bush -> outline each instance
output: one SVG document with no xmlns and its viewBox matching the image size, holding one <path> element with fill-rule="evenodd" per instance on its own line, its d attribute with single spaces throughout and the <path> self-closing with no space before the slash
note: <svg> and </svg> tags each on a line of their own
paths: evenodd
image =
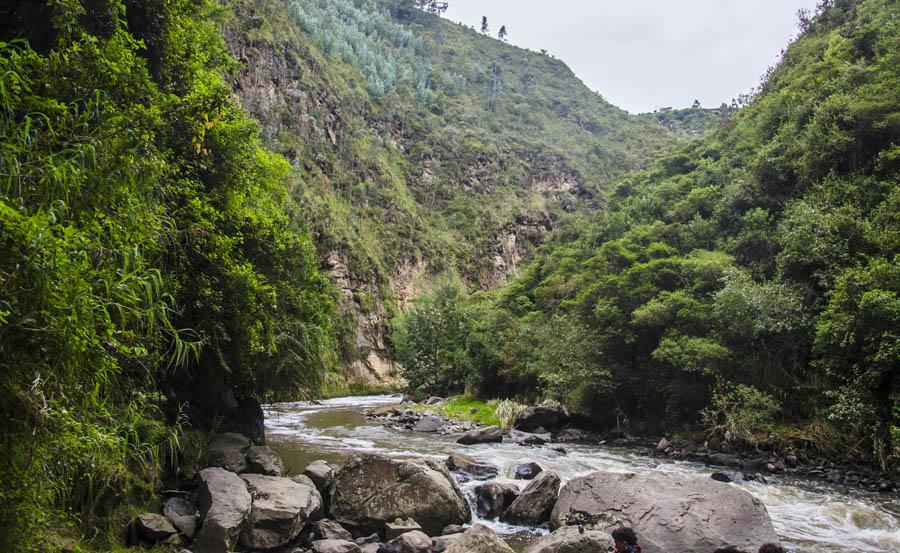
<svg viewBox="0 0 900 553">
<path fill-rule="evenodd" d="M 770 396 L 751 386 L 739 385 L 734 387 L 720 386 L 713 395 L 711 406 L 702 412 L 702 419 L 710 436 L 720 436 L 728 442 L 757 445 L 761 436 L 773 430 L 774 418 L 780 410 L 778 402 Z"/>
</svg>

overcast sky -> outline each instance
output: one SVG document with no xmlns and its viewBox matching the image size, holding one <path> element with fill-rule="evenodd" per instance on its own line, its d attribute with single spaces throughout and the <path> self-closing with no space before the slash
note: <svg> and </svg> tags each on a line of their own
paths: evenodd
<svg viewBox="0 0 900 553">
<path fill-rule="evenodd" d="M 450 7 L 445 17 L 480 29 L 481 15 L 487 15 L 492 34 L 496 35 L 501 25 L 506 25 L 511 43 L 534 50 L 545 49 L 568 64 L 585 83 L 614 104 L 633 113 L 649 111 L 662 106 L 688 107 L 696 98 L 706 107 L 714 107 L 752 89 L 765 71 L 777 58 L 780 51 L 797 32 L 797 9 L 815 7 L 817 0 L 449 0 Z"/>
</svg>

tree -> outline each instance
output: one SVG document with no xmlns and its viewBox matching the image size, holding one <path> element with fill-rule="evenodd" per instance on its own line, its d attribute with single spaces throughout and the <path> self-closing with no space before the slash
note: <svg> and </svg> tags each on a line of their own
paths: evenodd
<svg viewBox="0 0 900 553">
<path fill-rule="evenodd" d="M 481 31 L 481 33 L 486 34 L 490 33 L 489 32 L 488 20 L 486 16 L 482 16 Z"/>
<path fill-rule="evenodd" d="M 408 17 L 414 8 L 425 12 L 439 15 L 447 11 L 448 7 L 448 3 L 443 1 L 431 0 L 401 0 L 398 5 L 398 14 L 404 17 Z"/>
<path fill-rule="evenodd" d="M 507 33 L 508 35 L 505 25 L 502 25 L 500 29 L 498 34 L 498 38 L 503 41 L 506 41 Z"/>
<path fill-rule="evenodd" d="M 699 109 L 701 106 L 701 101 L 700 103 L 699 99 L 695 99 L 692 104 L 692 109 Z"/>
</svg>

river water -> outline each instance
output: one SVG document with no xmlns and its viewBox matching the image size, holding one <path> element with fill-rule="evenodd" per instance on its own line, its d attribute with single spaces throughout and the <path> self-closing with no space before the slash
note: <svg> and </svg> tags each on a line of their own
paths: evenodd
<svg viewBox="0 0 900 553">
<path fill-rule="evenodd" d="M 593 445 L 565 444 L 567 455 L 544 448 L 529 448 L 510 443 L 464 446 L 455 443 L 455 436 L 443 436 L 390 429 L 365 419 L 361 412 L 368 408 L 399 403 L 399 396 L 369 396 L 327 400 L 318 405 L 301 402 L 265 406 L 267 444 L 281 455 L 290 474 L 300 472 L 309 462 L 320 458 L 337 463 L 350 454 L 368 452 L 399 458 L 421 458 L 444 459 L 452 452 L 460 452 L 501 467 L 500 479 L 510 479 L 515 466 L 531 460 L 559 474 L 563 482 L 596 471 L 708 475 L 714 470 L 699 464 L 651 459 L 625 449 Z M 864 492 L 843 487 L 768 475 L 769 484 L 750 482 L 739 484 L 764 503 L 783 542 L 792 551 L 805 553 L 856 552 L 900 552 L 900 498 L 894 494 L 888 495 Z M 535 530 L 511 526 L 494 521 L 480 521 L 486 523 L 503 536 L 518 550 L 535 535 Z M 464 491 L 478 483 L 472 482 L 461 486 Z"/>
</svg>

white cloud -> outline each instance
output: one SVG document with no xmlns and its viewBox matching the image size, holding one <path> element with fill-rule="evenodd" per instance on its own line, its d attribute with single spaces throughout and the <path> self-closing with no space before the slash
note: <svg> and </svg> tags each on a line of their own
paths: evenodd
<svg viewBox="0 0 900 553">
<path fill-rule="evenodd" d="M 796 32 L 797 9 L 813 9 L 818 0 L 557 0 L 448 0 L 451 5 L 446 17 L 471 26 L 480 27 L 481 15 L 487 15 L 493 33 L 506 24 L 511 43 L 534 50 L 545 49 L 568 64 L 587 85 L 618 106 L 633 112 L 649 111 L 660 106 L 688 106 L 696 97 L 705 106 L 716 106 L 752 89 Z"/>
</svg>

